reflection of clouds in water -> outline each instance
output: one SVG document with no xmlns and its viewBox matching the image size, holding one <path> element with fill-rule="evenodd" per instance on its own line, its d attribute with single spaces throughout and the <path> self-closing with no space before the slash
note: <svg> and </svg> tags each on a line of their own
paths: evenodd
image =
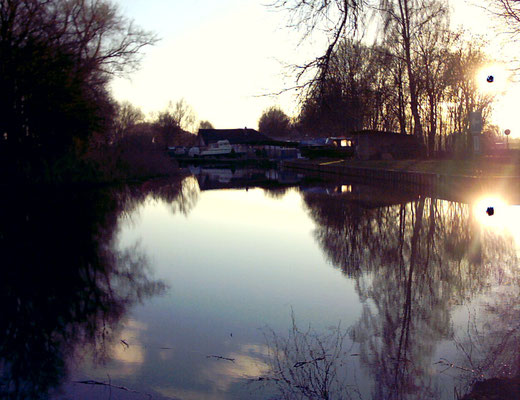
<svg viewBox="0 0 520 400">
<path fill-rule="evenodd" d="M 175 354 L 173 349 L 161 349 L 158 354 L 159 354 L 159 358 L 163 361 L 166 361 L 173 358 L 174 354 Z"/>
<path fill-rule="evenodd" d="M 114 345 L 112 349 L 112 356 L 115 360 L 124 362 L 125 363 L 138 363 L 140 364 L 144 362 L 144 353 L 142 348 L 139 342 L 135 340 L 132 340 L 131 345 L 127 346 L 122 342 Z M 130 332 L 126 330 L 122 330 L 122 335 L 124 336 Z"/>
<path fill-rule="evenodd" d="M 245 344 L 240 346 L 238 351 L 225 353 L 219 356 L 235 360 L 232 362 L 224 359 L 212 358 L 204 358 L 203 364 L 198 376 L 200 385 L 205 386 L 200 391 L 176 387 L 154 387 L 153 390 L 165 396 L 175 398 L 180 398 L 184 400 L 221 400 L 228 399 L 230 387 L 234 384 L 249 379 L 254 379 L 264 375 L 268 372 L 269 368 L 264 361 L 268 353 L 268 346 L 259 344 Z M 165 350 L 160 352 L 161 359 L 171 358 L 173 354 L 173 350 Z"/>
<path fill-rule="evenodd" d="M 220 391 L 228 391 L 231 385 L 243 379 L 257 378 L 267 373 L 269 369 L 268 365 L 258 356 L 241 354 L 232 352 L 225 355 L 226 358 L 234 359 L 234 362 L 223 360 L 210 360 L 207 366 L 202 369 L 201 375 L 206 380 L 212 382 Z"/>
<path fill-rule="evenodd" d="M 112 377 L 123 377 L 135 374 L 141 367 L 144 363 L 145 359 L 145 352 L 140 339 L 141 334 L 147 330 L 147 325 L 135 320 L 131 319 L 125 323 L 123 328 L 110 348 L 110 356 L 116 362 L 114 366 L 108 369 L 108 374 Z M 128 345 L 122 342 L 123 339 Z"/>
<path fill-rule="evenodd" d="M 264 356 L 268 357 L 269 355 L 269 350 L 268 346 L 264 345 L 254 344 L 247 344 L 245 345 L 241 345 L 240 350 L 241 348 L 241 352 L 254 353 Z"/>
<path fill-rule="evenodd" d="M 235 360 L 234 362 L 215 360 L 212 365 L 204 368 L 201 374 L 204 378 L 210 381 L 221 391 L 228 391 L 231 385 L 243 379 L 253 378 L 258 377 L 265 373 L 268 369 L 267 365 L 257 358 L 245 355 L 231 353 L 226 355 L 227 358 L 231 358 Z"/>
</svg>

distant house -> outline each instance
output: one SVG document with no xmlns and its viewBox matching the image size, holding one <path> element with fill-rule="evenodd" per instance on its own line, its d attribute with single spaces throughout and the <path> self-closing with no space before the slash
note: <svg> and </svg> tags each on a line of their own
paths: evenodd
<svg viewBox="0 0 520 400">
<path fill-rule="evenodd" d="M 222 140 L 228 140 L 231 145 L 252 145 L 265 143 L 271 141 L 271 139 L 263 134 L 253 129 L 243 128 L 245 129 L 199 129 L 198 134 L 198 145 L 204 147 Z"/>
<path fill-rule="evenodd" d="M 382 159 L 386 158 L 397 159 L 408 159 L 420 157 L 424 152 L 424 146 L 415 136 L 400 133 L 365 130 L 363 131 L 353 132 L 341 139 L 348 147 L 352 146 L 355 150 L 355 157 L 361 159 Z"/>
<path fill-rule="evenodd" d="M 342 137 L 329 137 L 327 141 L 336 147 L 341 148 L 349 148 L 353 146 L 353 142 L 352 138 L 344 136 Z"/>
</svg>

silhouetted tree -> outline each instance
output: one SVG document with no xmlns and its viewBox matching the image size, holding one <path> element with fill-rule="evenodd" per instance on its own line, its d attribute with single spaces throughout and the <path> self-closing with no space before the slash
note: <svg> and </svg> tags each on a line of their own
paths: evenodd
<svg viewBox="0 0 520 400">
<path fill-rule="evenodd" d="M 332 55 L 326 79 L 309 90 L 306 98 L 303 102 L 298 120 L 301 129 L 319 135 L 343 135 L 349 132 L 366 129 L 394 131 L 399 130 L 395 99 L 397 90 L 392 75 L 394 58 L 388 49 L 378 45 L 368 46 L 359 41 L 344 39 L 338 45 L 336 50 Z"/>
<path fill-rule="evenodd" d="M 200 121 L 199 125 L 199 129 L 214 129 L 214 126 L 209 121 L 205 120 L 204 121 Z"/>
<path fill-rule="evenodd" d="M 353 0 L 334 0 L 330 1 L 312 0 L 308 1 L 294 0 L 276 0 L 273 4 L 274 8 L 284 10 L 289 13 L 289 19 L 288 26 L 302 33 L 304 41 L 318 32 L 325 33 L 327 41 L 326 49 L 323 54 L 308 62 L 296 67 L 297 72 L 296 87 L 300 89 L 311 89 L 326 82 L 332 56 L 340 40 L 357 29 L 358 21 L 362 15 L 364 3 Z M 306 90 L 301 91 L 305 97 Z"/>
<path fill-rule="evenodd" d="M 297 120 L 299 128 L 316 135 L 333 134 L 344 134 L 352 130 L 364 129 L 394 131 L 412 133 L 427 144 L 431 156 L 437 149 L 450 148 L 456 131 L 466 136 L 468 129 L 468 116 L 470 111 L 483 110 L 485 119 L 488 115 L 492 98 L 488 95 L 486 101 L 474 85 L 474 68 L 485 59 L 477 50 L 482 48 L 480 39 L 450 32 L 448 7 L 446 0 L 370 0 L 366 2 L 312 1 L 278 1 L 274 6 L 285 9 L 291 14 L 289 26 L 303 30 L 305 38 L 314 34 L 324 34 L 328 40 L 327 52 L 310 62 L 297 67 L 296 88 L 300 89 L 301 110 Z M 362 14 L 373 16 L 371 22 L 378 21 L 382 26 L 377 44 L 366 45 L 356 35 L 364 29 Z M 496 0 L 513 25 L 517 9 L 509 0 Z M 463 87 L 468 89 L 465 94 L 460 93 Z"/>
<path fill-rule="evenodd" d="M 511 36 L 513 40 L 517 40 L 520 34 L 520 5 L 517 0 L 487 0 L 485 3 L 491 13 L 498 17 L 498 27 L 500 31 L 504 31 Z"/>
<path fill-rule="evenodd" d="M 444 123 L 449 126 L 451 132 L 458 132 L 461 137 L 459 141 L 464 149 L 470 148 L 472 139 L 469 133 L 469 116 L 470 112 L 480 110 L 485 124 L 488 119 L 492 109 L 491 107 L 496 95 L 491 93 L 484 93 L 480 90 L 478 80 L 478 70 L 491 61 L 490 57 L 484 52 L 483 43 L 477 37 L 472 40 L 461 40 L 457 41 L 448 56 L 448 66 L 447 66 L 449 86 L 447 87 L 444 102 L 445 111 Z"/>
<path fill-rule="evenodd" d="M 270 137 L 284 137 L 288 135 L 290 131 L 290 120 L 288 116 L 283 112 L 283 110 L 276 106 L 273 106 L 263 111 L 258 123 L 259 129 L 260 132 L 265 134 Z"/>
<path fill-rule="evenodd" d="M 158 135 L 156 139 L 161 145 L 166 146 L 171 145 L 174 137 L 182 132 L 182 131 L 194 128 L 196 119 L 195 114 L 191 106 L 187 104 L 185 100 L 182 99 L 174 103 L 170 101 L 165 109 L 157 114 L 153 123 L 153 126 Z"/>
<path fill-rule="evenodd" d="M 168 105 L 167 110 L 180 128 L 187 131 L 191 131 L 195 128 L 196 117 L 195 113 L 192 107 L 188 104 L 184 98 L 182 98 L 173 104 L 171 101 Z"/>
<path fill-rule="evenodd" d="M 3 0 L 0 4 L 0 103 L 0 152 L 5 171 L 21 175 L 44 173 L 48 166 L 66 155 L 72 155 L 75 159 L 93 133 L 105 134 L 110 126 L 113 108 L 106 89 L 106 84 L 112 75 L 124 73 L 135 68 L 139 61 L 139 51 L 143 46 L 154 43 L 155 39 L 151 34 L 135 27 L 133 23 L 124 18 L 113 3 L 103 0 L 51 0 L 42 2 L 30 0 Z"/>
<path fill-rule="evenodd" d="M 141 109 L 135 106 L 129 102 L 126 101 L 116 105 L 116 112 L 113 123 L 112 140 L 115 141 L 122 139 L 129 131 L 139 123 L 144 121 L 144 114 Z"/>
<path fill-rule="evenodd" d="M 419 93 L 420 89 L 417 74 L 417 70 L 414 64 L 413 53 L 417 44 L 416 39 L 424 24 L 431 20 L 441 18 L 447 14 L 447 6 L 442 1 L 432 0 L 381 0 L 379 10 L 382 16 L 387 31 L 394 30 L 396 35 L 399 39 L 398 54 L 404 61 L 407 74 L 407 78 L 410 100 L 410 109 L 413 120 L 413 134 L 422 140 L 423 138 L 423 128 L 420 114 L 419 97 Z"/>
<path fill-rule="evenodd" d="M 441 134 L 440 128 L 447 123 L 443 120 L 443 111 L 442 107 L 450 84 L 454 83 L 450 78 L 450 50 L 460 38 L 458 34 L 451 32 L 448 26 L 448 21 L 444 19 L 431 19 L 423 24 L 421 30 L 417 36 L 417 50 L 416 54 L 417 74 L 417 81 L 421 88 L 419 95 L 420 102 L 424 105 L 422 118 L 425 124 L 427 150 L 430 157 L 435 154 L 437 137 Z"/>
</svg>

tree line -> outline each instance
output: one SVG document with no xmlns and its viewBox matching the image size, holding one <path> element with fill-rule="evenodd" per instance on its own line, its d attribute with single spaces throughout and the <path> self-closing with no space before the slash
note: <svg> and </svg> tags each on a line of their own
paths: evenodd
<svg viewBox="0 0 520 400">
<path fill-rule="evenodd" d="M 119 103 L 113 99 L 107 85 L 114 76 L 123 76 L 137 69 L 142 57 L 141 50 L 146 46 L 153 45 L 158 39 L 153 33 L 144 30 L 122 15 L 116 4 L 108 0 L 0 0 L 0 119 L 0 155 L 4 181 L 59 182 L 67 181 L 114 180 L 172 172 L 172 166 L 164 150 L 171 142 L 173 136 L 195 125 L 195 115 L 190 106 L 182 99 L 154 115 L 150 123 L 145 124 L 143 112 L 128 103 Z"/>
<path fill-rule="evenodd" d="M 328 34 L 328 44 L 324 53 L 306 64 L 296 67 L 297 77 L 295 88 L 300 90 L 301 108 L 294 124 L 299 130 L 316 136 L 339 135 L 364 129 L 396 132 L 413 134 L 426 145 L 430 156 L 439 151 L 451 151 L 466 148 L 471 139 L 469 132 L 469 114 L 474 111 L 482 111 L 485 132 L 491 135 L 499 134 L 499 128 L 489 123 L 493 102 L 499 93 L 492 90 L 482 90 L 483 85 L 493 86 L 493 76 L 485 83 L 477 72 L 482 68 L 496 62 L 485 50 L 485 40 L 451 29 L 449 3 L 443 0 L 384 0 L 361 2 L 353 0 L 316 1 L 294 1 L 278 1 L 274 6 L 290 11 L 292 25 L 303 31 L 306 37 L 318 32 Z M 511 26 L 518 26 L 518 11 L 509 0 L 491 1 L 486 3 Z M 371 42 L 362 39 L 367 27 L 366 20 L 379 23 L 376 39 Z M 508 14 L 497 12 L 502 8 L 508 10 Z"/>
<path fill-rule="evenodd" d="M 18 178 L 37 177 L 41 180 L 60 164 L 72 166 L 85 151 L 91 137 L 105 134 L 109 129 L 114 111 L 114 105 L 106 88 L 110 78 L 133 70 L 139 65 L 141 48 L 156 42 L 156 36 L 139 28 L 120 14 L 116 4 L 103 0 L 1 0 L 0 5 L 0 88 L 2 95 L 0 102 L 0 153 L 5 172 L 9 171 L 8 176 Z"/>
</svg>

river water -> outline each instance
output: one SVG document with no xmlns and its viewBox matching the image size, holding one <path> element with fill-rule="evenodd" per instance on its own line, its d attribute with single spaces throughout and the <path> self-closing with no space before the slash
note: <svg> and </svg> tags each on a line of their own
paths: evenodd
<svg viewBox="0 0 520 400">
<path fill-rule="evenodd" d="M 491 188 L 469 195 L 464 202 L 402 189 L 357 184 L 345 181 L 321 182 L 295 174 L 264 171 L 197 170 L 195 175 L 180 181 L 156 181 L 133 187 L 38 194 L 35 189 L 12 191 L 4 198 L 1 243 L 6 262 L 1 285 L 3 302 L 0 344 L 0 391 L 4 397 L 74 399 L 300 399 L 452 399 L 467 392 L 478 379 L 517 376 L 520 363 L 518 244 L 520 233 L 518 207 L 503 201 Z"/>
</svg>

